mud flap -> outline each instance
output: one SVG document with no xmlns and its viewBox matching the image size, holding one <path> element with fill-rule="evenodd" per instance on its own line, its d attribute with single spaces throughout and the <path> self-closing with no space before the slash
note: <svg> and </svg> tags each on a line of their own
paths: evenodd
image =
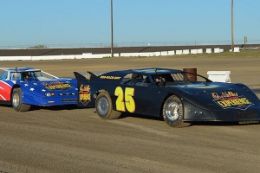
<svg viewBox="0 0 260 173">
<path fill-rule="evenodd" d="M 90 107 L 91 107 L 92 98 L 93 98 L 91 94 L 91 81 L 95 78 L 97 78 L 98 77 L 94 74 L 90 72 L 87 72 L 86 75 L 81 74 L 77 72 L 74 72 L 75 77 L 76 77 L 78 89 L 79 97 L 78 97 L 79 99 L 78 104 L 79 102 L 79 107 L 83 108 Z"/>
</svg>

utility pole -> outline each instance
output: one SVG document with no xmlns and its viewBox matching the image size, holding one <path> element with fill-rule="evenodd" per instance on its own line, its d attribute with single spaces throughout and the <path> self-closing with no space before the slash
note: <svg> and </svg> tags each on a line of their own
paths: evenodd
<svg viewBox="0 0 260 173">
<path fill-rule="evenodd" d="M 114 49 L 113 51 L 114 47 L 114 24 L 113 9 L 113 0 L 110 0 L 110 5 L 111 5 L 110 9 L 111 15 L 111 57 L 114 57 Z"/>
<path fill-rule="evenodd" d="M 234 43 L 235 45 L 234 40 L 234 0 L 231 0 L 231 50 L 234 51 L 234 45 L 235 47 Z"/>
</svg>

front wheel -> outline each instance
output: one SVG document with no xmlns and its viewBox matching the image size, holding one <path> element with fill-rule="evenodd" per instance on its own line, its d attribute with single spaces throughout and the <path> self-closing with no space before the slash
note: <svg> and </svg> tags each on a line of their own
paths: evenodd
<svg viewBox="0 0 260 173">
<path fill-rule="evenodd" d="M 184 111 L 183 104 L 180 98 L 174 95 L 173 95 L 166 99 L 166 101 L 164 102 L 162 114 L 164 119 L 167 124 L 173 127 L 182 127 L 187 124 L 183 122 L 184 116 Z"/>
<path fill-rule="evenodd" d="M 104 119 L 117 119 L 121 116 L 121 112 L 114 111 L 113 108 L 112 101 L 110 96 L 108 92 L 104 91 L 103 91 L 101 92 L 100 92 L 96 99 L 96 101 L 95 105 L 96 111 L 99 116 Z"/>
<path fill-rule="evenodd" d="M 20 88 L 16 88 L 13 90 L 12 97 L 12 106 L 14 109 L 15 110 L 18 112 L 25 112 L 30 110 L 31 106 L 29 105 L 23 104 L 22 101 L 22 90 Z"/>
</svg>

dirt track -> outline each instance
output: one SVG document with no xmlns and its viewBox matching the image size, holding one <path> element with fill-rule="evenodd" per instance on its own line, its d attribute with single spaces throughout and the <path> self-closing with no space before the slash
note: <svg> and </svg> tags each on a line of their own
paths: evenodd
<svg viewBox="0 0 260 173">
<path fill-rule="evenodd" d="M 125 117 L 119 120 L 109 121 L 104 121 L 98 118 L 93 109 L 58 108 L 34 110 L 27 113 L 16 113 L 11 108 L 0 106 L 0 172 L 16 173 L 67 172 L 142 172 L 152 173 L 165 172 L 232 172 L 236 173 L 253 172 L 260 172 L 260 125 L 239 125 L 197 124 L 190 127 L 178 129 L 168 127 L 163 121 L 140 117 Z M 198 67 L 200 73 L 204 75 L 209 70 L 232 70 L 232 82 L 243 82 L 254 88 L 260 87 L 260 58 L 205 58 L 194 57 L 185 59 L 181 57 L 171 58 L 159 58 L 105 59 L 99 60 L 23 62 L 0 62 L 0 66 L 31 66 L 40 68 L 60 76 L 71 76 L 71 71 L 93 71 L 98 72 L 116 69 L 150 67 L 166 67 L 171 68 Z"/>
</svg>

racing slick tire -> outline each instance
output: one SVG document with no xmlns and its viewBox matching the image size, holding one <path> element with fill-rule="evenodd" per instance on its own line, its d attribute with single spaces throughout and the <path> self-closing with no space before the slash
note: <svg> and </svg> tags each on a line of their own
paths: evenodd
<svg viewBox="0 0 260 173">
<path fill-rule="evenodd" d="M 104 91 L 101 91 L 98 95 L 96 99 L 95 105 L 96 111 L 99 116 L 104 119 L 117 119 L 121 116 L 121 112 L 114 111 L 113 108 L 112 101 L 110 96 L 108 92 Z"/>
<path fill-rule="evenodd" d="M 29 105 L 23 104 L 22 101 L 22 90 L 19 88 L 15 88 L 12 93 L 12 106 L 14 109 L 15 110 L 18 112 L 26 112 L 30 110 L 31 108 L 31 106 Z"/>
<path fill-rule="evenodd" d="M 184 127 L 189 125 L 188 123 L 184 123 L 183 121 L 184 115 L 184 111 L 183 104 L 180 98 L 174 95 L 173 95 L 169 97 L 168 97 L 164 103 L 162 113 L 164 119 L 167 124 L 172 127 L 177 127 L 179 128 Z"/>
</svg>

